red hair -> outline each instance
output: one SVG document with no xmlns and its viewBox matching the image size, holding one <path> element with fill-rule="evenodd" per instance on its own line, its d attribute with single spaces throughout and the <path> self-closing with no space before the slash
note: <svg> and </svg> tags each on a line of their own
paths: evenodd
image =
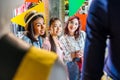
<svg viewBox="0 0 120 80">
<path fill-rule="evenodd" d="M 79 17 L 75 16 L 73 16 L 69 18 L 66 24 L 64 33 L 65 35 L 69 35 L 69 32 L 68 27 L 69 21 L 72 21 L 73 19 L 77 19 L 79 24 L 78 27 L 74 33 L 75 40 L 76 39 L 79 37 L 80 33 L 81 23 Z"/>
</svg>

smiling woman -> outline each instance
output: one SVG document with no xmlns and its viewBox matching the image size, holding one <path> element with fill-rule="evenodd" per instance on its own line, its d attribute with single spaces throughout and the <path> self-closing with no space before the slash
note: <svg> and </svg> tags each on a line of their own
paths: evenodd
<svg viewBox="0 0 120 80">
<path fill-rule="evenodd" d="M 43 48 L 49 50 L 49 51 L 53 51 L 53 52 L 58 53 L 56 54 L 60 56 L 59 57 L 63 63 L 63 55 L 64 57 L 63 53 L 63 49 L 62 45 L 59 40 L 59 36 L 61 35 L 62 31 L 62 24 L 59 18 L 55 17 L 52 17 L 49 22 L 49 31 L 50 29 L 49 33 L 50 32 L 48 41 L 45 41 L 43 44 Z"/>
<path fill-rule="evenodd" d="M 28 43 L 37 47 L 41 48 L 42 44 L 42 37 L 41 39 L 40 35 L 44 35 L 45 34 L 45 30 L 46 26 L 44 26 L 44 16 L 41 14 L 35 11 L 32 11 L 28 12 L 25 16 L 24 21 L 25 19 L 26 27 L 25 25 L 27 33 L 22 37 L 22 40 L 26 41 Z"/>
<path fill-rule="evenodd" d="M 81 30 L 81 25 L 80 20 L 77 16 L 73 16 L 69 18 L 65 27 L 64 35 L 61 37 L 60 36 L 60 41 L 62 44 L 63 46 L 64 44 L 63 48 L 64 46 L 65 58 L 66 64 L 70 63 L 70 64 L 71 65 L 67 65 L 68 66 L 69 76 L 70 80 L 74 80 L 78 79 L 78 77 L 81 71 L 82 65 L 82 61 L 80 60 L 82 60 L 84 48 L 85 38 L 86 35 L 84 31 Z M 76 69 L 76 71 L 71 69 L 72 68 L 69 68 L 73 66 L 71 64 L 76 62 L 77 63 L 78 63 L 79 68 L 78 70 L 77 70 L 75 66 L 74 67 L 73 69 Z M 71 62 L 73 61 L 75 61 L 73 62 Z M 77 71 L 80 70 L 79 71 L 79 72 Z M 77 72 L 79 73 L 75 73 Z"/>
<path fill-rule="evenodd" d="M 64 66 L 59 60 L 56 54 L 55 53 L 44 50 L 31 46 L 28 44 L 27 44 L 22 40 L 18 38 L 12 33 L 11 33 L 7 30 L 10 29 L 10 19 L 12 15 L 11 14 L 13 10 L 14 9 L 19 6 L 18 3 L 21 3 L 22 5 L 22 0 L 0 0 L 0 80 L 57 80 L 60 76 L 61 80 L 67 80 L 66 70 Z M 41 24 L 44 22 L 43 19 Z"/>
</svg>

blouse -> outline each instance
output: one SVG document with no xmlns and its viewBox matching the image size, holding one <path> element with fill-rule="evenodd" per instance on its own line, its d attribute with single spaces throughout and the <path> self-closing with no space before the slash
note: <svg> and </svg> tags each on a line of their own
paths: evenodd
<svg viewBox="0 0 120 80">
<path fill-rule="evenodd" d="M 65 57 L 68 58 L 68 61 L 72 61 L 71 60 L 70 54 L 75 52 L 76 51 L 80 51 L 78 50 L 84 51 L 84 49 L 85 39 L 86 35 L 84 31 L 81 31 L 80 35 L 76 40 L 74 36 L 65 35 L 61 36 L 59 40 L 62 45 L 63 45 L 64 49 Z"/>
</svg>

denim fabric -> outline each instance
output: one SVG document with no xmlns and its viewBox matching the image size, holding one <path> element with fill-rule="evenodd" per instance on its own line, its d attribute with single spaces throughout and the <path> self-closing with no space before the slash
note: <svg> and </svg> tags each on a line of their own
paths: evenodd
<svg viewBox="0 0 120 80">
<path fill-rule="evenodd" d="M 80 76 L 80 73 L 79 68 L 77 64 L 78 63 L 76 63 L 72 61 L 71 61 L 67 63 L 67 66 L 69 75 L 69 79 L 72 80 L 79 80 Z"/>
</svg>

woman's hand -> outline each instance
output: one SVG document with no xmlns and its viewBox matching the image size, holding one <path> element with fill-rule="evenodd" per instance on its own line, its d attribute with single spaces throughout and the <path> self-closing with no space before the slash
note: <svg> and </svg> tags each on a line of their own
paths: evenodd
<svg viewBox="0 0 120 80">
<path fill-rule="evenodd" d="M 74 58 L 82 58 L 83 56 L 83 51 L 79 50 L 80 51 L 76 51 L 72 53 L 71 52 L 71 56 L 72 60 Z"/>
<path fill-rule="evenodd" d="M 75 52 L 75 57 L 79 58 L 83 57 L 83 51 L 80 50 Z"/>
<path fill-rule="evenodd" d="M 43 43 L 42 46 L 42 48 L 47 50 L 50 51 L 51 51 L 51 45 L 48 39 L 49 38 L 46 38 Z"/>
</svg>

